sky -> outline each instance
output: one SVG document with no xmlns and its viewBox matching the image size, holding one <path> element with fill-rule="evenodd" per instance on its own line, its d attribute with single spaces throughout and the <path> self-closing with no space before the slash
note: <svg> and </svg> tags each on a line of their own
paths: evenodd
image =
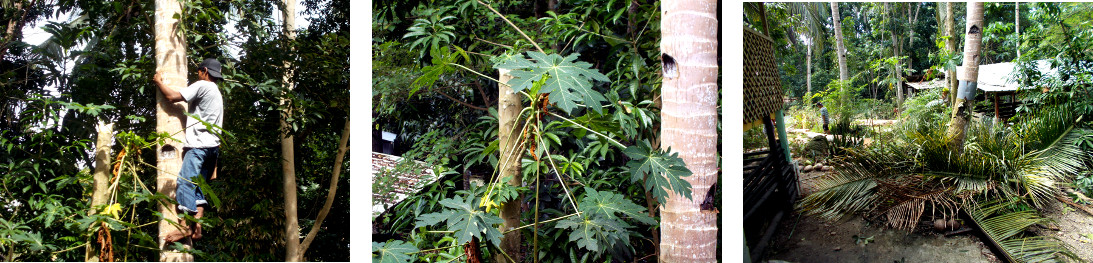
<svg viewBox="0 0 1093 263">
<path fill-rule="evenodd" d="M 66 23 L 78 16 L 75 12 L 67 12 L 59 15 L 53 18 L 26 24 L 23 29 L 23 36 L 22 41 L 30 45 L 37 46 L 49 39 L 51 35 L 41 28 L 47 25 L 51 22 Z M 312 17 L 304 14 L 306 8 L 301 1 L 296 1 L 296 7 L 297 15 L 295 19 L 296 28 L 306 29 L 309 25 L 310 21 L 307 19 Z M 233 35 L 238 32 L 235 21 L 230 20 L 225 26 L 226 35 Z M 233 46 L 228 46 L 226 49 L 232 58 L 239 58 L 240 48 Z M 60 94 L 54 86 L 44 87 L 50 97 L 59 97 Z M 69 74 L 75 65 L 75 61 L 69 61 L 65 66 L 64 73 Z M 275 10 L 273 14 L 274 21 L 281 23 L 281 14 L 280 10 Z M 74 46 L 72 50 L 82 50 L 87 44 L 82 42 Z M 59 118 L 63 119 L 68 112 L 64 110 Z M 45 127 L 50 127 L 55 125 L 51 124 L 45 124 Z"/>
<path fill-rule="evenodd" d="M 73 11 L 59 15 L 54 18 L 41 21 L 33 24 L 29 23 L 23 27 L 23 42 L 32 45 L 39 45 L 47 40 L 51 35 L 40 28 L 50 23 L 48 22 L 69 22 L 73 17 Z M 301 1 L 297 1 L 296 7 L 297 15 L 295 19 L 296 28 L 306 28 L 309 24 L 308 18 L 311 18 L 303 14 L 306 8 Z M 226 34 L 231 35 L 237 32 L 234 21 L 231 21 L 225 26 Z M 232 57 L 238 58 L 239 49 L 235 47 L 228 47 L 228 50 Z M 279 10 L 274 11 L 275 22 L 281 22 L 281 14 Z M 66 67 L 66 73 L 74 66 L 70 63 Z M 83 49 L 84 43 L 80 43 L 75 49 Z"/>
</svg>

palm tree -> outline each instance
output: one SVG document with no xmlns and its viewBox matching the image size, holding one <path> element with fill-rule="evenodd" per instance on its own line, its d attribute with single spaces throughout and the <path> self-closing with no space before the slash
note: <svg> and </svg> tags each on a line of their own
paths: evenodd
<svg viewBox="0 0 1093 263">
<path fill-rule="evenodd" d="M 156 73 L 162 75 L 164 85 L 174 89 L 181 89 L 187 85 L 187 77 L 186 42 L 183 34 L 178 33 L 180 22 L 175 16 L 181 14 L 182 4 L 177 0 L 156 0 L 155 5 L 155 51 Z M 173 136 L 175 140 L 168 140 L 157 147 L 157 192 L 173 198 L 175 193 L 177 172 L 181 170 L 182 158 L 182 141 L 185 141 L 183 129 L 184 112 L 186 108 L 186 102 L 170 103 L 157 88 L 156 125 L 156 132 L 169 134 Z M 160 261 L 194 261 L 193 255 L 171 251 L 162 237 L 168 232 L 184 230 L 182 226 L 177 223 L 178 217 L 175 206 L 171 204 L 165 204 L 161 202 L 159 206 L 159 211 L 163 216 L 158 225 L 160 235 L 159 244 L 161 251 Z"/>
<path fill-rule="evenodd" d="M 835 36 L 837 45 L 838 63 L 839 64 L 840 80 L 844 82 L 849 80 L 849 76 L 846 61 L 846 50 L 843 39 L 843 35 L 841 27 L 841 17 L 838 8 L 837 2 L 830 2 L 831 14 L 835 31 Z"/>
<path fill-rule="evenodd" d="M 663 1 L 661 5 L 663 17 L 661 22 L 662 38 L 661 47 L 665 72 L 662 87 L 662 148 L 675 150 L 694 174 L 684 179 L 693 186 L 693 196 L 703 197 L 717 181 L 717 101 L 708 99 L 718 95 L 717 35 L 719 22 L 716 18 L 716 0 L 697 1 Z M 687 199 L 672 192 L 661 207 L 661 238 L 659 256 L 660 262 L 716 262 L 717 258 L 717 212 L 700 209 L 703 198 Z"/>
<path fill-rule="evenodd" d="M 957 93 L 956 101 L 952 111 L 952 116 L 946 136 L 952 140 L 950 144 L 952 149 L 959 152 L 962 147 L 965 136 L 965 130 L 967 126 L 969 117 L 973 109 L 976 85 L 978 77 L 978 62 L 982 41 L 982 32 L 984 28 L 983 11 L 983 4 L 980 2 L 969 2 L 967 5 L 967 22 L 964 47 L 963 65 L 965 69 Z"/>
<path fill-rule="evenodd" d="M 946 3 L 945 12 L 945 35 L 949 37 L 946 41 L 946 49 L 949 54 L 955 54 L 956 50 L 955 19 L 953 12 L 953 3 Z M 947 70 L 946 76 L 950 93 L 949 98 L 950 106 L 955 105 L 957 88 L 958 82 L 955 70 Z"/>
<path fill-rule="evenodd" d="M 823 44 L 826 33 L 825 31 L 826 21 L 831 16 L 826 7 L 822 3 L 816 2 L 806 3 L 802 2 L 784 3 L 791 14 L 798 15 L 802 19 L 803 27 L 793 27 L 794 31 L 799 35 L 805 36 L 809 41 L 806 45 L 806 101 L 810 101 L 811 89 L 811 81 L 812 71 L 811 62 L 813 49 L 823 50 Z"/>
</svg>

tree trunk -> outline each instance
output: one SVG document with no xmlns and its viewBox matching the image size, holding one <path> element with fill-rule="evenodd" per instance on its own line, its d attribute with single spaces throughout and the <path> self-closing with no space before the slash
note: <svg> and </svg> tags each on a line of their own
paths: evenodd
<svg viewBox="0 0 1093 263">
<path fill-rule="evenodd" d="M 292 127 L 287 121 L 292 115 L 292 104 L 286 93 L 280 102 L 285 108 L 280 122 L 281 134 L 281 140 L 284 205 L 286 219 L 285 224 L 286 256 L 286 261 L 302 261 L 303 259 L 300 249 L 300 235 L 298 222 L 297 191 L 294 156 L 294 138 L 291 132 Z M 294 21 L 296 0 L 284 0 L 282 9 L 283 33 L 285 37 L 285 42 L 289 47 L 295 39 Z M 285 88 L 285 93 L 290 92 L 294 87 L 292 80 L 293 68 L 292 59 L 286 59 L 283 63 L 283 70 L 282 83 Z M 294 53 L 294 48 L 290 48 L 290 53 Z"/>
<path fill-rule="evenodd" d="M 945 35 L 949 37 L 946 43 L 946 49 L 951 54 L 955 54 L 956 48 L 955 21 L 953 14 L 953 2 L 946 3 L 945 12 L 946 16 L 945 21 Z M 958 82 L 958 78 L 955 70 L 949 70 L 946 74 L 946 79 L 948 82 L 950 107 L 955 105 Z"/>
<path fill-rule="evenodd" d="M 901 61 L 898 58 L 900 55 L 900 47 L 902 43 L 897 36 L 896 30 L 894 30 L 900 26 L 892 25 L 890 24 L 889 28 L 892 44 L 892 56 L 898 60 L 895 66 L 895 76 L 897 80 L 895 84 L 896 94 L 896 107 L 900 108 L 903 100 L 902 77 Z M 891 15 L 896 12 L 894 8 L 891 8 L 890 3 L 886 2 L 884 5 L 889 17 L 889 21 L 894 21 L 894 15 Z"/>
<path fill-rule="evenodd" d="M 661 207 L 661 241 L 659 258 L 661 262 L 717 262 L 718 229 L 716 212 L 699 208 L 701 203 L 713 184 L 717 184 L 717 101 L 718 91 L 718 42 L 717 35 L 719 22 L 716 18 L 716 2 L 711 0 L 697 1 L 662 1 L 662 33 L 661 48 L 663 56 L 674 58 L 679 77 L 664 77 L 662 89 L 663 103 L 661 132 L 662 148 L 676 150 L 694 175 L 683 178 L 691 184 L 694 198 L 689 200 L 672 192 Z"/>
<path fill-rule="evenodd" d="M 804 101 L 810 105 L 812 101 L 811 92 L 811 80 L 812 72 L 811 68 L 812 50 L 812 43 L 806 45 L 806 92 Z M 810 41 L 816 41 L 814 38 Z"/>
<path fill-rule="evenodd" d="M 849 77 L 846 61 L 846 50 L 844 45 L 842 29 L 841 28 L 841 17 L 838 8 L 837 2 L 830 2 L 831 10 L 831 14 L 835 31 L 835 37 L 836 39 L 840 81 L 848 81 Z"/>
<path fill-rule="evenodd" d="M 1021 56 L 1020 43 L 1021 39 L 1020 28 L 1020 2 L 1015 2 L 1015 34 L 1017 38 L 1016 47 L 1015 47 L 1017 58 L 1018 60 Z"/>
<path fill-rule="evenodd" d="M 948 127 L 947 134 L 950 139 L 950 149 L 959 152 L 962 148 L 965 136 L 966 128 L 968 122 L 971 117 L 974 103 L 978 73 L 978 62 L 982 41 L 982 31 L 984 22 L 983 17 L 983 3 L 979 2 L 969 2 L 967 5 L 967 22 L 964 46 L 964 54 L 963 65 L 965 69 L 964 74 L 960 80 L 956 104 L 953 109 L 952 117 Z"/>
<path fill-rule="evenodd" d="M 520 95 L 514 92 L 512 88 L 504 85 L 498 85 L 499 91 L 498 113 L 499 117 L 499 132 L 498 130 L 500 153 L 500 172 L 498 176 L 502 178 L 509 177 L 508 185 L 521 186 L 520 158 L 524 150 L 519 146 L 521 128 L 518 119 L 522 107 Z M 504 221 L 502 227 L 502 232 L 520 226 L 521 201 L 523 197 L 523 193 L 517 198 L 504 203 L 500 207 L 500 216 Z M 514 260 L 522 263 L 520 245 L 523 240 L 521 231 L 513 231 L 503 235 L 500 248 Z M 499 69 L 499 82 L 506 83 L 513 78 L 508 74 L 510 70 Z M 494 262 L 511 262 L 506 256 L 500 253 L 494 257 Z"/>
<path fill-rule="evenodd" d="M 178 31 L 180 21 L 173 16 L 181 14 L 181 3 L 177 0 L 155 0 L 155 48 L 156 72 L 163 76 L 163 85 L 176 90 L 183 88 L 187 85 L 187 75 L 186 42 L 183 35 Z M 157 88 L 157 95 L 156 132 L 170 134 L 174 139 L 157 146 L 157 192 L 174 199 L 178 172 L 183 161 L 182 142 L 186 140 L 183 130 L 184 113 L 186 108 L 186 102 L 170 103 Z M 159 234 L 160 261 L 173 262 L 194 260 L 192 255 L 168 250 L 167 245 L 162 238 L 166 233 L 180 229 L 171 223 L 179 221 L 176 211 L 176 205 L 161 203 L 158 208 L 163 217 L 158 224 Z M 187 246 L 190 242 L 188 238 L 183 241 Z"/>
<path fill-rule="evenodd" d="M 91 197 L 91 208 L 88 214 L 93 215 L 98 213 L 97 206 L 106 205 L 108 198 L 109 187 L 110 181 L 110 153 L 113 137 L 113 123 L 108 124 L 100 122 L 97 127 L 97 137 L 95 145 L 95 169 L 93 173 L 93 189 Z M 85 261 L 98 261 L 98 255 L 90 242 L 86 246 Z"/>
<path fill-rule="evenodd" d="M 350 135 L 350 120 L 347 118 L 341 137 L 337 154 L 336 154 L 334 167 L 326 200 L 309 232 L 300 245 L 299 251 L 297 257 L 294 261 L 303 261 L 306 252 L 321 228 L 321 226 L 327 215 L 328 215 L 334 201 L 342 167 L 344 156 L 348 150 L 347 145 Z"/>
</svg>

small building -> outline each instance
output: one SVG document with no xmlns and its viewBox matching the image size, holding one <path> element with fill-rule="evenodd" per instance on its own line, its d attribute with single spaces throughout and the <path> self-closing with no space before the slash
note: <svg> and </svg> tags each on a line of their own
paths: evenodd
<svg viewBox="0 0 1093 263">
<path fill-rule="evenodd" d="M 773 51 L 773 41 L 767 36 L 745 26 L 743 37 L 744 41 L 743 82 L 743 117 L 744 131 L 754 128 L 764 130 L 767 140 L 766 150 L 744 153 L 742 177 L 743 187 L 743 223 L 746 252 L 746 258 L 758 262 L 762 260 L 770 240 L 776 231 L 779 223 L 787 214 L 791 213 L 799 193 L 796 165 L 792 164 L 786 135 L 782 111 L 786 104 L 783 93 Z"/>
<path fill-rule="evenodd" d="M 1022 86 L 1016 79 L 1017 67 L 1016 63 L 1010 62 L 979 65 L 977 84 L 976 101 L 988 101 L 991 106 L 977 106 L 974 111 L 980 113 L 990 113 L 1005 120 L 1013 117 L 1021 103 L 1017 98 L 1018 93 L 1024 90 L 1033 90 Z M 946 87 L 947 80 L 936 79 L 931 81 L 915 82 L 906 82 L 907 86 L 915 92 L 919 92 L 930 89 Z M 1037 71 L 1044 76 L 1056 76 L 1057 72 L 1051 68 L 1049 61 L 1045 60 L 1034 61 Z M 965 70 L 964 66 L 958 66 L 955 76 L 945 76 L 950 77 L 962 76 Z"/>
<path fill-rule="evenodd" d="M 435 182 L 438 178 L 429 164 L 419 161 L 414 161 L 403 164 L 404 160 L 402 157 L 376 152 L 372 152 L 373 200 L 372 209 L 374 218 L 382 213 L 388 208 L 396 205 L 411 195 L 415 194 L 428 184 Z M 400 172 L 397 168 L 400 164 L 408 166 Z"/>
</svg>

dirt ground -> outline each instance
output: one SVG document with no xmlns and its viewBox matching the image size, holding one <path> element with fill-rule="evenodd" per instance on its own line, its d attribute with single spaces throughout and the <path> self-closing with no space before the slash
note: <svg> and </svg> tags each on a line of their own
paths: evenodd
<svg viewBox="0 0 1093 263">
<path fill-rule="evenodd" d="M 1043 215 L 1045 217 L 1054 220 L 1054 224 L 1049 224 L 1047 229 L 1038 230 L 1036 234 L 1047 235 L 1052 235 L 1070 246 L 1070 250 L 1074 252 L 1082 259 L 1086 261 L 1093 261 L 1093 216 L 1084 212 L 1064 204 L 1061 204 L 1047 209 Z"/>
</svg>

